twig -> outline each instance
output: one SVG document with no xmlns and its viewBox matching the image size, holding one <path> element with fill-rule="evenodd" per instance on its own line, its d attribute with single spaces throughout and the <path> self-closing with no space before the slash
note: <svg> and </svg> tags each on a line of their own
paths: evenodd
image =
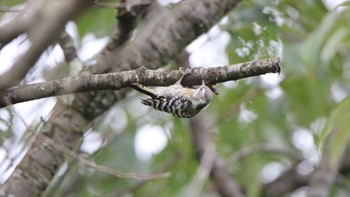
<svg viewBox="0 0 350 197">
<path fill-rule="evenodd" d="M 138 180 L 136 181 L 132 184 L 123 188 L 120 191 L 119 190 L 115 196 L 124 196 L 124 195 L 132 192 L 141 187 L 147 183 L 148 183 L 148 180 L 144 180 Z M 180 157 L 181 156 L 179 152 L 175 152 L 175 154 L 174 154 L 159 167 L 154 171 L 154 173 L 158 173 L 162 171 L 166 171 L 170 169 Z"/>
<path fill-rule="evenodd" d="M 164 71 L 148 70 L 145 68 L 140 68 L 140 69 L 115 73 L 91 75 L 84 75 L 38 83 L 28 85 L 20 86 L 0 92 L 0 107 L 3 107 L 21 102 L 33 100 L 48 97 L 89 91 L 106 90 L 110 89 L 117 90 L 124 88 L 133 83 L 139 83 L 150 86 L 154 86 L 169 85 L 175 83 L 182 75 L 182 71 Z M 206 68 L 193 68 L 190 73 L 182 81 L 183 85 L 191 86 L 194 85 L 200 85 L 203 79 L 207 84 L 212 85 L 231 80 L 236 80 L 248 77 L 256 76 L 268 73 L 280 73 L 280 68 L 279 63 L 281 58 L 272 58 L 219 67 L 204 69 Z"/>
<path fill-rule="evenodd" d="M 49 138 L 41 134 L 37 134 L 36 138 L 37 137 L 42 140 L 43 143 L 46 143 L 53 147 L 54 149 L 64 153 L 66 155 L 71 157 L 79 162 L 79 163 L 84 165 L 84 166 L 92 168 L 98 171 L 113 175 L 120 178 L 128 178 L 144 180 L 157 179 L 162 178 L 166 178 L 170 176 L 170 172 L 164 173 L 150 174 L 130 173 L 123 172 L 104 166 L 98 165 L 92 162 L 87 160 L 81 156 L 76 154 L 63 146 L 59 145 Z"/>
<path fill-rule="evenodd" d="M 301 156 L 294 152 L 286 148 L 278 146 L 271 144 L 256 144 L 258 145 L 249 146 L 241 149 L 232 154 L 227 160 L 227 162 L 230 166 L 234 166 L 238 161 L 250 155 L 257 153 L 265 152 L 274 153 L 289 157 L 295 161 L 300 161 L 302 160 Z"/>
<path fill-rule="evenodd" d="M 28 40 L 32 43 L 24 54 L 20 57 L 18 59 L 10 69 L 0 76 L 0 90 L 6 89 L 16 85 L 22 80 L 30 69 L 35 63 L 46 48 L 55 40 L 67 21 L 77 14 L 79 10 L 86 8 L 91 4 L 92 0 L 87 1 L 79 0 L 67 0 L 63 1 L 59 1 L 55 3 L 54 9 L 50 2 L 44 1 L 29 1 L 29 5 L 25 8 L 30 10 L 30 5 L 36 9 L 25 11 L 30 13 L 24 17 L 17 17 L 12 21 L 0 28 L 0 48 L 22 33 L 27 33 Z M 11 29 L 7 30 L 7 27 L 12 27 Z M 18 20 L 20 23 L 16 24 Z"/>
<path fill-rule="evenodd" d="M 164 173 L 149 174 L 131 173 L 127 173 L 104 166 L 98 165 L 86 159 L 63 146 L 60 145 L 56 143 L 52 140 L 44 135 L 38 132 L 38 128 L 34 129 L 30 128 L 30 126 L 26 124 L 22 116 L 18 115 L 17 111 L 13 111 L 19 118 L 27 128 L 27 130 L 22 138 L 24 138 L 27 143 L 27 146 L 31 144 L 30 140 L 31 141 L 33 141 L 34 137 L 36 137 L 42 141 L 42 143 L 46 143 L 52 147 L 56 150 L 61 152 L 70 157 L 76 160 L 81 164 L 94 169 L 98 171 L 113 175 L 117 177 L 124 178 L 130 178 L 142 180 L 148 180 L 153 179 L 166 178 L 170 176 L 170 172 Z"/>
</svg>

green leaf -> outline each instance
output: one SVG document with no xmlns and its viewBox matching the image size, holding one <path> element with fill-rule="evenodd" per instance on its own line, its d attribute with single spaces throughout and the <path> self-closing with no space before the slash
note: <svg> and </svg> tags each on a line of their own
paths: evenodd
<svg viewBox="0 0 350 197">
<path fill-rule="evenodd" d="M 343 27 L 338 29 L 337 30 L 337 31 L 332 34 L 326 41 L 325 45 L 322 50 L 321 52 L 321 56 L 320 58 L 322 62 L 323 63 L 327 65 L 334 57 L 339 48 L 339 45 L 341 45 L 345 37 L 349 35 L 349 33 L 347 29 Z"/>
<path fill-rule="evenodd" d="M 320 51 L 325 41 L 331 30 L 333 30 L 333 27 L 336 21 L 339 17 L 339 14 L 335 12 L 332 12 L 325 16 L 319 27 L 314 30 L 306 39 L 300 46 L 300 55 L 306 67 L 308 67 L 310 71 L 315 69 L 317 65 L 318 60 Z"/>
<path fill-rule="evenodd" d="M 350 126 L 350 118 L 349 114 L 350 110 L 350 96 L 342 102 L 337 106 L 330 116 L 321 134 L 319 148 L 326 146 L 326 143 L 329 143 L 331 152 L 330 156 L 331 156 L 330 162 L 332 167 L 337 168 L 339 162 L 342 156 L 345 149 L 348 145 L 350 138 L 350 134 L 349 130 Z"/>
</svg>

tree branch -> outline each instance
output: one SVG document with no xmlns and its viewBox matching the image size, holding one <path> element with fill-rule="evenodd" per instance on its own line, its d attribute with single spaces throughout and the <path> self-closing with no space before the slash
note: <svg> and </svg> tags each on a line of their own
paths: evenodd
<svg viewBox="0 0 350 197">
<path fill-rule="evenodd" d="M 57 144 L 49 138 L 39 133 L 35 136 L 39 139 L 42 140 L 42 143 L 46 143 L 51 146 L 55 149 L 76 160 L 81 164 L 84 166 L 88 167 L 100 172 L 113 175 L 119 178 L 127 178 L 141 180 L 148 180 L 153 179 L 168 178 L 171 174 L 168 172 L 161 172 L 153 174 L 136 173 L 132 173 L 124 172 L 111 168 L 105 166 L 99 165 L 91 161 L 90 161 L 61 145 Z"/>
<path fill-rule="evenodd" d="M 136 36 L 131 45 L 126 46 L 121 52 L 116 54 L 116 50 L 111 51 L 104 58 L 105 64 L 99 64 L 96 68 L 96 73 L 111 72 L 116 72 L 122 70 L 129 70 L 138 68 L 140 65 L 144 65 L 148 68 L 155 69 L 167 64 L 168 61 L 172 59 L 174 55 L 178 53 L 186 47 L 191 42 L 200 35 L 208 30 L 220 19 L 238 4 L 242 0 L 207 0 L 203 1 L 189 0 L 181 2 L 168 13 L 160 16 L 163 19 L 147 25 L 149 26 Z"/>
<path fill-rule="evenodd" d="M 117 26 L 114 31 L 113 35 L 111 37 L 109 42 L 104 50 L 112 50 L 123 45 L 123 44 L 127 42 L 132 35 L 132 33 L 136 26 L 139 18 L 142 18 L 145 13 L 147 12 L 150 5 L 159 2 L 154 2 L 154 0 L 141 0 L 137 1 L 133 0 L 122 0 L 118 3 L 102 2 L 96 2 L 96 6 L 101 7 L 106 7 L 113 8 L 118 10 L 117 15 Z"/>
<path fill-rule="evenodd" d="M 27 12 L 32 13 L 27 16 L 24 16 L 25 20 L 18 24 L 15 22 L 21 21 L 21 17 L 15 19 L 9 23 L 0 28 L 0 35 L 5 35 L 0 37 L 0 47 L 7 43 L 22 33 L 26 33 L 31 44 L 27 51 L 21 56 L 9 70 L 0 76 L 0 90 L 16 85 L 23 79 L 28 71 L 35 63 L 43 52 L 57 37 L 65 25 L 67 21 L 77 14 L 80 10 L 92 5 L 92 0 L 87 1 L 81 0 L 66 0 L 57 2 L 49 1 L 31 1 L 28 6 L 34 6 L 34 8 L 28 7 Z M 13 27 L 7 30 L 7 26 Z M 37 5 L 39 2 L 40 6 Z"/>
<path fill-rule="evenodd" d="M 299 163 L 298 163 L 286 171 L 280 176 L 275 180 L 271 182 L 264 185 L 263 185 L 262 189 L 263 193 L 262 191 L 264 197 L 269 197 L 286 196 L 300 187 L 305 186 L 310 178 L 310 175 L 300 174 L 298 171 L 298 167 Z"/>
<path fill-rule="evenodd" d="M 241 149 L 235 152 L 227 159 L 227 163 L 231 166 L 233 166 L 239 161 L 250 155 L 257 153 L 265 152 L 277 154 L 289 158 L 294 161 L 300 161 L 302 160 L 302 156 L 296 152 L 286 147 L 279 146 L 274 144 L 255 144 L 257 145 L 248 146 Z"/>
<path fill-rule="evenodd" d="M 148 70 L 145 68 L 140 68 L 140 69 L 115 73 L 91 75 L 85 75 L 44 82 L 21 86 L 0 92 L 0 107 L 4 107 L 12 104 L 48 97 L 89 91 L 106 90 L 118 90 L 127 87 L 132 83 L 139 83 L 150 86 L 166 86 L 174 83 L 182 76 L 182 71 L 166 71 Z M 202 80 L 211 85 L 227 81 L 240 79 L 270 73 L 280 73 L 280 68 L 279 63 L 281 58 L 272 58 L 219 67 L 211 68 L 192 68 L 189 76 L 188 74 L 183 80 L 183 85 L 192 86 L 201 84 Z"/>
<path fill-rule="evenodd" d="M 269 197 L 282 196 L 287 196 L 294 191 L 299 188 L 307 185 L 307 184 L 317 180 L 318 179 L 327 178 L 329 177 L 323 174 L 319 175 L 321 170 L 316 170 L 312 173 L 308 174 L 301 174 L 298 169 L 298 167 L 302 162 L 306 162 L 304 160 L 294 165 L 289 169 L 281 174 L 277 179 L 267 184 L 263 185 L 262 190 L 263 196 Z M 344 176 L 348 175 L 350 171 L 350 157 L 349 152 L 345 152 L 347 153 L 343 155 L 344 158 L 339 169 L 339 173 Z M 313 187 L 317 186 L 314 182 Z M 317 191 L 316 188 L 311 190 Z M 327 161 L 324 158 L 323 161 Z M 324 166 L 320 167 L 324 169 Z M 323 191 L 328 188 L 324 188 Z"/>
</svg>

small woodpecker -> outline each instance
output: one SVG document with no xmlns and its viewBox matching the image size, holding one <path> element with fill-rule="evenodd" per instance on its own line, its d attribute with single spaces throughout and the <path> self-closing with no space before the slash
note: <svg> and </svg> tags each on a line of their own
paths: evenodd
<svg viewBox="0 0 350 197">
<path fill-rule="evenodd" d="M 154 108 L 161 111 L 170 113 L 177 117 L 184 118 L 189 118 L 194 116 L 207 107 L 211 101 L 212 97 L 212 91 L 209 87 L 205 85 L 203 80 L 202 85 L 195 89 L 183 87 L 181 84 L 182 79 L 189 73 L 189 70 L 186 70 L 183 76 L 174 84 L 170 86 L 166 87 L 160 87 L 155 89 L 144 86 L 140 84 L 133 84 L 129 86 L 134 89 L 151 97 L 147 99 L 141 99 L 143 104 Z"/>
</svg>

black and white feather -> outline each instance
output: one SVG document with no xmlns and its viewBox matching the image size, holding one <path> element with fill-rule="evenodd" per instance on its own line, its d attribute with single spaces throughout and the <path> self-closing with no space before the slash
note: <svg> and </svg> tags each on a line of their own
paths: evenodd
<svg viewBox="0 0 350 197">
<path fill-rule="evenodd" d="M 204 84 L 195 89 L 183 87 L 180 83 L 181 79 L 173 85 L 167 87 L 151 88 L 144 86 L 140 84 L 135 84 L 131 85 L 131 87 L 151 97 L 147 99 L 142 99 L 143 104 L 154 108 L 161 111 L 170 113 L 177 117 L 184 118 L 189 118 L 194 116 L 202 110 L 206 108 L 211 101 L 212 97 L 212 92 L 209 87 Z"/>
</svg>

